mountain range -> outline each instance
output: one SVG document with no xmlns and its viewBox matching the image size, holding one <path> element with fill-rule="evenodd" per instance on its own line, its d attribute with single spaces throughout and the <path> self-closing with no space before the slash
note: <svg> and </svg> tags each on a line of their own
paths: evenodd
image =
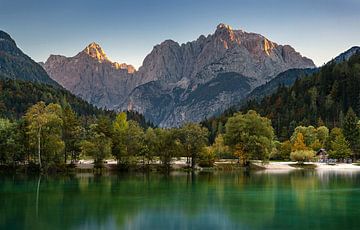
<svg viewBox="0 0 360 230">
<path fill-rule="evenodd" d="M 117 110 L 131 110 L 138 111 L 155 124 L 164 127 L 178 126 L 186 122 L 198 122 L 207 117 L 213 116 L 240 102 L 255 88 L 266 83 L 281 73 L 290 69 L 314 68 L 315 66 L 312 60 L 302 56 L 289 45 L 279 45 L 259 34 L 236 30 L 225 24 L 219 24 L 214 33 L 207 36 L 201 35 L 197 40 L 180 45 L 175 41 L 167 40 L 155 46 L 151 52 L 145 58 L 141 67 L 137 70 L 129 64 L 120 64 L 109 60 L 100 46 L 95 43 L 91 43 L 83 50 L 73 57 L 66 57 L 58 55 L 51 55 L 43 65 L 49 76 L 65 88 L 89 102 L 100 107 Z"/>
<path fill-rule="evenodd" d="M 19 49 L 10 35 L 0 30 L 0 118 L 17 119 L 21 118 L 29 107 L 40 101 L 47 103 L 57 103 L 63 106 L 70 105 L 73 110 L 80 116 L 84 122 L 94 119 L 94 115 L 106 115 L 112 117 L 116 116 L 114 112 L 101 109 L 91 104 L 76 96 L 64 88 L 55 81 L 49 77 L 45 70 L 37 63 Z M 142 115 L 134 111 L 127 111 L 127 116 L 129 120 L 135 120 L 143 127 L 153 126 L 152 124 L 146 121 Z M 119 64 L 119 68 L 128 68 L 130 72 L 132 67 L 125 67 Z"/>
</svg>

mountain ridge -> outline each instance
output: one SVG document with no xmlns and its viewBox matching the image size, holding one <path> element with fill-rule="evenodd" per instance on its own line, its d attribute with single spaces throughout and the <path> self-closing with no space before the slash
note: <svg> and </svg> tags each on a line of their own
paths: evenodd
<svg viewBox="0 0 360 230">
<path fill-rule="evenodd" d="M 279 45 L 258 34 L 233 29 L 224 23 L 217 25 L 215 32 L 207 36 L 201 35 L 194 41 L 180 44 L 170 39 L 164 41 L 154 46 L 152 50 L 144 59 L 142 66 L 136 71 L 130 71 L 121 74 L 115 71 L 110 71 L 110 67 L 105 67 L 109 61 L 98 49 L 91 53 L 92 57 L 101 61 L 96 63 L 88 60 L 81 55 L 68 58 L 50 56 L 44 67 L 51 77 L 75 94 L 98 106 L 119 110 L 131 109 L 142 113 L 156 124 L 162 126 L 178 126 L 186 122 L 198 122 L 205 116 L 211 116 L 216 112 L 237 103 L 256 87 L 265 83 L 281 72 L 294 68 L 301 68 L 316 67 L 310 59 L 302 56 L 289 45 Z M 205 97 L 207 101 L 188 101 L 192 96 L 204 91 L 203 86 L 209 86 L 218 93 L 211 98 Z M 160 97 L 168 98 L 167 105 L 160 103 Z M 232 84 L 240 84 L 238 90 L 232 89 Z M 228 87 L 221 82 L 227 82 Z M 84 70 L 84 65 L 89 67 Z M 159 117 L 159 113 L 164 115 Z M 108 80 L 107 84 L 103 83 Z"/>
<path fill-rule="evenodd" d="M 11 38 L 11 36 L 5 32 L 0 30 L 0 78 L 3 79 L 9 78 L 12 79 L 18 79 L 35 82 L 39 82 L 55 86 L 60 87 L 58 83 L 49 77 L 46 71 L 37 63 L 24 53 L 23 53 L 21 49 L 17 47 L 15 40 Z"/>
</svg>

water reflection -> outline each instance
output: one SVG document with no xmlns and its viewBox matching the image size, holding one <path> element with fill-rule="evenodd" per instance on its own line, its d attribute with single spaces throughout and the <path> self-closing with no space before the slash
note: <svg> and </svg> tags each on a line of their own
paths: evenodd
<svg viewBox="0 0 360 230">
<path fill-rule="evenodd" d="M 200 173 L 194 174 L 177 172 L 169 176 L 157 174 L 129 174 L 98 176 L 90 174 L 81 174 L 64 177 L 30 177 L 24 176 L 2 177 L 0 181 L 0 229 L 146 229 L 270 229 L 285 228 L 302 229 L 306 228 L 319 229 L 325 228 L 332 229 L 342 228 L 346 229 L 355 227 L 360 211 L 360 174 L 356 172 L 346 173 L 335 171 L 309 171 L 295 170 L 287 173 Z"/>
</svg>

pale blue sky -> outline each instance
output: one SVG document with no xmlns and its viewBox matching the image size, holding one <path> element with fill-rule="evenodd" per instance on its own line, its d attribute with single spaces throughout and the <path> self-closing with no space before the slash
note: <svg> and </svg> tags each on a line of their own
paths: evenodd
<svg viewBox="0 0 360 230">
<path fill-rule="evenodd" d="M 103 48 L 111 60 L 140 66 L 145 56 L 151 51 L 152 47 L 166 39 L 172 39 L 180 43 L 195 40 L 201 34 L 207 35 L 214 32 L 216 25 L 222 22 L 247 31 L 259 33 L 280 44 L 289 44 L 304 55 L 314 60 L 315 64 L 320 65 L 354 45 L 360 45 L 360 0 L 230 0 L 226 1 L 204 0 L 71 0 L 52 1 L 48 0 L 0 0 L 0 29 L 8 32 L 25 52 L 37 61 L 45 61 L 50 54 L 62 54 L 68 56 L 72 56 L 79 52 L 88 44 L 93 41 L 98 42 Z"/>
</svg>

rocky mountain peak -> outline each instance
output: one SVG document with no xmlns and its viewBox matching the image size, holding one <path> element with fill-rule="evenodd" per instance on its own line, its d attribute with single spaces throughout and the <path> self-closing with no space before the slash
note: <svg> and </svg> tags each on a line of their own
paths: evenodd
<svg viewBox="0 0 360 230">
<path fill-rule="evenodd" d="M 217 26 L 217 30 L 229 30 L 229 31 L 233 30 L 231 26 L 223 23 L 221 23 Z"/>
<path fill-rule="evenodd" d="M 171 40 L 166 40 L 154 46 L 153 50 L 146 56 L 141 67 L 136 71 L 132 66 L 111 62 L 98 44 L 92 43 L 80 54 L 63 62 L 60 56 L 51 63 L 45 63 L 45 68 L 52 78 L 59 80 L 64 87 L 88 101 L 98 106 L 120 110 L 132 109 L 143 114 L 150 120 L 156 124 L 165 127 L 176 126 L 189 121 L 196 122 L 220 112 L 237 103 L 256 87 L 265 83 L 280 73 L 293 68 L 303 68 L 314 67 L 313 61 L 303 57 L 291 47 L 277 44 L 256 33 L 251 33 L 238 29 L 233 29 L 228 25 L 221 23 L 217 27 L 214 33 L 207 36 L 201 36 L 196 40 L 181 44 Z"/>
<path fill-rule="evenodd" d="M 101 47 L 100 46 L 100 45 L 94 42 L 91 43 L 82 51 L 91 57 L 99 61 L 99 62 L 108 61 L 108 59 L 105 53 Z"/>
</svg>

